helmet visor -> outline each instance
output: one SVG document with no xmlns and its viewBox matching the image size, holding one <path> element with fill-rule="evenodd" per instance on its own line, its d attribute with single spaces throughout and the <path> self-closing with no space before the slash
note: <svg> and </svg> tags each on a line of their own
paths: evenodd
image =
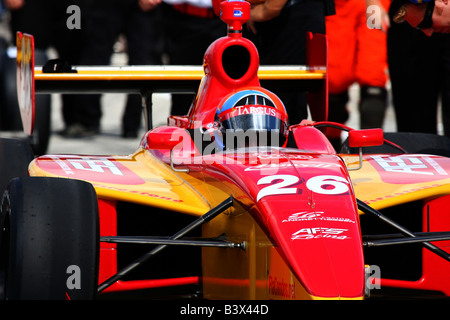
<svg viewBox="0 0 450 320">
<path fill-rule="evenodd" d="M 263 114 L 246 114 L 232 117 L 225 117 L 221 122 L 223 129 L 228 130 L 234 130 L 237 128 L 244 131 L 250 130 L 263 131 L 277 131 L 283 133 L 285 129 L 285 124 L 282 120 L 275 116 Z"/>
</svg>

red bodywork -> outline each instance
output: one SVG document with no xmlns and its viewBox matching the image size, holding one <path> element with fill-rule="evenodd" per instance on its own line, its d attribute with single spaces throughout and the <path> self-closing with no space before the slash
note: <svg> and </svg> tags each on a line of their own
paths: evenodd
<svg viewBox="0 0 450 320">
<path fill-rule="evenodd" d="M 242 37 L 241 32 L 233 32 L 211 44 L 205 55 L 204 62 L 205 76 L 200 86 L 197 97 L 187 117 L 171 117 L 169 125 L 151 130 L 140 144 L 162 159 L 170 158 L 169 150 L 154 150 L 165 149 L 160 141 L 173 145 L 178 143 L 186 148 L 177 162 L 181 168 L 194 163 L 197 171 L 201 171 L 206 180 L 215 180 L 234 185 L 236 192 L 234 198 L 247 198 L 256 205 L 251 210 L 253 218 L 266 229 L 268 236 L 276 245 L 278 252 L 311 295 L 319 297 L 339 297 L 358 298 L 364 295 L 364 263 L 358 213 L 346 167 L 322 132 L 310 126 L 292 127 L 292 136 L 296 143 L 311 153 L 299 152 L 294 149 L 270 150 L 265 157 L 260 154 L 242 153 L 202 155 L 184 129 L 194 129 L 214 122 L 216 109 L 222 99 L 233 91 L 248 87 L 259 87 L 260 83 L 257 74 L 259 63 L 258 53 L 252 42 Z M 222 58 L 225 51 L 235 47 L 243 48 L 251 56 L 247 71 L 238 79 L 231 78 L 225 69 Z M 100 272 L 100 282 L 116 273 L 114 245 L 102 244 Z M 108 291 L 194 282 L 200 279 L 189 278 L 144 282 L 120 282 L 110 287 Z M 101 234 L 110 235 L 115 227 L 114 203 L 101 201 L 100 212 Z M 233 5 L 232 9 L 223 11 L 222 19 L 229 22 L 229 29 L 240 30 L 242 22 L 226 17 L 237 9 L 248 10 L 248 2 L 223 2 L 225 6 Z M 326 117 L 326 108 L 316 107 L 317 117 Z M 339 207 L 338 215 L 335 207 Z"/>
<path fill-rule="evenodd" d="M 250 4 L 244 1 L 223 1 L 221 5 L 222 19 L 228 23 L 229 33 L 227 37 L 220 38 L 209 47 L 204 58 L 204 75 L 194 102 L 187 116 L 171 116 L 167 125 L 148 131 L 141 142 L 141 147 L 163 162 L 168 163 L 173 160 L 178 168 L 189 169 L 189 174 L 228 193 L 245 209 L 271 242 L 273 247 L 308 295 L 318 298 L 363 298 L 367 284 L 365 280 L 365 260 L 359 212 L 356 200 L 358 179 L 353 179 L 342 157 L 338 155 L 322 131 L 314 127 L 309 121 L 289 127 L 289 138 L 296 148 L 273 148 L 203 154 L 204 150 L 198 149 L 192 130 L 200 129 L 206 132 L 215 122 L 216 109 L 224 98 L 234 91 L 261 86 L 258 78 L 259 58 L 255 45 L 241 36 L 242 23 L 248 19 Z M 422 278 L 416 281 L 382 279 L 381 286 L 435 290 L 449 294 L 450 280 L 446 273 L 449 269 L 448 262 L 424 249 Z M 427 198 L 423 206 L 422 217 L 425 232 L 450 230 L 450 219 L 448 215 L 439 214 L 448 206 L 449 196 L 433 199 Z M 176 278 L 127 281 L 119 280 L 107 288 L 105 292 L 134 290 L 201 283 L 201 275 Z M 118 272 L 117 244 L 100 242 L 99 284 L 105 282 Z M 100 225 L 100 236 L 116 236 L 118 226 L 116 200 L 99 199 Z M 308 63 L 311 68 L 326 67 L 326 39 L 322 34 L 308 37 Z M 228 51 L 238 48 L 250 57 L 247 69 L 238 77 L 232 77 L 223 58 Z M 309 94 L 310 109 L 313 120 L 323 121 L 327 119 L 327 82 L 320 90 Z M 368 146 L 380 143 L 378 130 L 355 133 L 350 140 L 350 146 Z M 64 175 L 61 164 L 68 159 L 60 157 L 57 162 L 45 157 L 39 157 L 34 163 L 43 170 L 56 175 Z M 142 178 L 132 171 L 121 167 L 120 160 L 99 157 L 93 160 L 107 160 L 117 164 L 123 174 L 117 188 Z M 395 175 L 378 167 L 375 160 L 367 156 L 363 161 L 382 179 L 389 179 Z M 96 175 L 89 171 L 88 177 L 79 173 L 78 178 L 107 184 L 115 181 L 96 180 Z M 216 282 L 249 283 L 250 279 L 226 278 L 217 277 Z M 450 164 L 446 157 L 434 162 L 450 173 Z M 268 272 L 260 279 L 256 279 L 258 285 L 270 287 Z M 420 182 L 433 183 L 435 179 L 424 173 Z M 403 184 L 414 183 L 409 176 L 402 180 Z M 439 244 L 443 249 L 448 247 L 448 241 Z M 236 11 L 242 13 L 239 19 L 233 16 Z M 100 175 L 98 179 L 106 179 L 108 175 Z"/>
</svg>

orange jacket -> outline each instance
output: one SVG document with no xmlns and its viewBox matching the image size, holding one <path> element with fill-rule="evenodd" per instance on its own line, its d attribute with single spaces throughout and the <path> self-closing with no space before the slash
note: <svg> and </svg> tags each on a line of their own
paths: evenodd
<svg viewBox="0 0 450 320">
<path fill-rule="evenodd" d="M 369 28 L 381 21 L 380 17 L 377 12 L 366 14 L 367 9 L 365 0 L 335 0 L 336 10 L 336 15 L 326 17 L 326 30 L 328 37 L 328 50 L 329 54 L 328 58 L 329 90 L 330 94 L 336 94 L 344 92 L 354 83 L 362 85 L 385 87 L 387 80 L 387 41 L 385 31 L 375 28 Z M 380 0 L 387 12 L 389 6 L 390 0 Z"/>
</svg>

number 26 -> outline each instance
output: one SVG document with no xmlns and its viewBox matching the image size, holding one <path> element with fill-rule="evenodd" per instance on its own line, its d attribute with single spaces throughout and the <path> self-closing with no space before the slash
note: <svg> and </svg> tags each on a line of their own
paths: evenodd
<svg viewBox="0 0 450 320">
<path fill-rule="evenodd" d="M 260 179 L 257 184 L 261 185 L 272 184 L 268 186 L 263 188 L 258 192 L 257 201 L 266 196 L 272 195 L 289 194 L 297 194 L 297 188 L 292 186 L 301 180 L 296 176 L 290 175 L 272 175 Z M 310 190 L 316 193 L 331 195 L 343 194 L 349 191 L 349 182 L 343 177 L 331 175 L 321 175 L 309 179 L 306 183 L 306 187 Z M 271 183 L 276 180 L 282 180 L 274 184 Z"/>
</svg>

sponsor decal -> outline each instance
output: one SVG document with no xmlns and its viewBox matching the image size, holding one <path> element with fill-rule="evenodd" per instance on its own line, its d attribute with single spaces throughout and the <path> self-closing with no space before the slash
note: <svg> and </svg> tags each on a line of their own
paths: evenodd
<svg viewBox="0 0 450 320">
<path fill-rule="evenodd" d="M 323 168 L 323 169 L 340 167 L 340 165 L 335 163 L 330 163 L 310 161 L 303 161 L 293 160 L 290 156 L 289 161 L 285 161 L 281 156 L 277 156 L 277 158 L 273 157 L 269 157 L 263 154 L 261 155 L 256 155 L 256 156 L 261 164 L 257 164 L 257 165 L 246 168 L 245 171 L 269 170 L 278 169 L 288 168 L 292 167 L 299 168 Z"/>
<path fill-rule="evenodd" d="M 347 229 L 336 228 L 316 227 L 311 228 L 303 228 L 299 230 L 291 235 L 291 240 L 314 239 L 324 238 L 340 240 L 350 239 L 350 237 L 344 234 L 349 230 Z"/>
<path fill-rule="evenodd" d="M 448 178 L 449 176 L 447 171 L 450 170 L 450 163 L 448 158 L 444 158 L 425 156 L 416 156 L 412 155 L 392 156 L 376 155 L 368 157 L 368 160 L 378 171 L 382 180 L 387 183 L 398 184 L 402 184 L 428 182 Z"/>
<path fill-rule="evenodd" d="M 180 203 L 184 201 L 183 200 L 161 195 L 154 193 L 149 192 L 130 189 L 129 188 L 110 186 L 112 185 L 107 185 L 95 184 L 96 183 L 92 184 L 96 187 L 110 190 L 114 191 L 125 192 L 153 198 L 157 198 L 163 200 Z"/>
<path fill-rule="evenodd" d="M 417 187 L 405 190 L 392 193 L 387 195 L 383 195 L 379 197 L 367 200 L 363 201 L 368 204 L 377 202 L 392 198 L 399 196 L 405 195 L 414 192 L 416 192 L 432 188 L 434 188 L 442 186 L 442 184 L 434 184 L 430 185 L 421 187 Z"/>
<path fill-rule="evenodd" d="M 270 295 L 279 296 L 285 298 L 295 298 L 295 283 L 286 281 L 282 278 L 280 281 L 276 276 L 269 276 L 268 279 L 268 285 L 269 293 Z"/>
<path fill-rule="evenodd" d="M 68 156 L 61 156 L 51 155 L 37 158 L 36 165 L 43 170 L 59 176 L 68 176 L 79 179 L 90 181 L 128 185 L 134 185 L 146 183 L 145 181 L 132 171 L 119 162 L 111 158 L 104 157 L 104 158 L 97 157 L 99 158 L 72 155 Z"/>
<path fill-rule="evenodd" d="M 108 159 L 98 159 L 83 158 L 79 159 L 67 159 L 67 162 L 71 164 L 74 169 L 87 171 L 101 173 L 109 172 L 110 174 L 119 176 L 123 176 L 125 174 L 118 167 L 115 163 Z"/>
<path fill-rule="evenodd" d="M 233 108 L 233 115 L 257 114 L 275 116 L 277 115 L 277 111 L 274 107 L 266 106 L 237 106 Z"/>
<path fill-rule="evenodd" d="M 240 10 L 236 9 L 233 11 L 233 16 L 236 17 L 241 17 L 243 14 L 244 13 Z"/>
<path fill-rule="evenodd" d="M 304 212 L 300 212 L 292 214 L 286 219 L 282 220 L 282 223 L 289 222 L 311 221 L 321 221 L 342 222 L 353 223 L 354 225 L 355 221 L 354 220 L 342 217 L 335 217 L 323 216 L 324 212 L 314 212 L 302 211 Z"/>
</svg>

